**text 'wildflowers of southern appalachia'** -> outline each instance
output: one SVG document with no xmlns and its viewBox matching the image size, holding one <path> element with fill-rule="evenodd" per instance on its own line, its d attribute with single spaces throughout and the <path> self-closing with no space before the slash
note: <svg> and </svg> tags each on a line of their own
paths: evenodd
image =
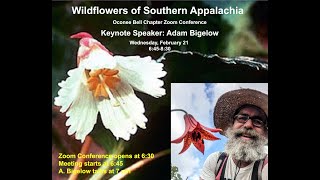
<svg viewBox="0 0 320 180">
<path fill-rule="evenodd" d="M 83 142 L 85 138 L 92 130 L 97 121 L 98 112 L 100 113 L 102 121 L 105 127 L 111 131 L 118 141 L 120 137 L 125 140 L 129 140 L 131 135 L 137 133 L 137 126 L 144 129 L 148 120 L 144 114 L 145 111 L 143 102 L 136 96 L 133 89 L 143 92 L 157 98 L 166 94 L 165 89 L 161 87 L 165 83 L 159 79 L 167 74 L 163 69 L 163 64 L 155 61 L 149 56 L 145 57 L 135 56 L 124 56 L 114 55 L 99 42 L 88 33 L 84 32 L 80 32 L 71 36 L 71 38 L 80 38 L 77 59 L 78 67 L 68 71 L 69 77 L 58 84 L 61 88 L 58 92 L 58 97 L 55 98 L 54 104 L 61 107 L 60 112 L 66 112 L 67 120 L 65 125 L 70 126 L 68 130 L 69 135 L 75 134 L 75 138 Z"/>
</svg>

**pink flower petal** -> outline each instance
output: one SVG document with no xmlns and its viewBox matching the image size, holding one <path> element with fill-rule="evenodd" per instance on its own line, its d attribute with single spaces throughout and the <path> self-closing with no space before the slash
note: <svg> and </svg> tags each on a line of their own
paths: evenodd
<svg viewBox="0 0 320 180">
<path fill-rule="evenodd" d="M 189 120 L 185 118 L 184 121 L 185 119 L 185 130 L 183 134 L 178 138 L 170 142 L 173 143 L 178 143 L 182 142 L 183 139 L 186 135 L 191 127 L 190 125 L 190 121 Z"/>
<path fill-rule="evenodd" d="M 192 141 L 191 138 L 190 133 L 188 133 L 184 139 L 184 144 L 182 149 L 180 153 L 178 154 L 180 154 L 186 151 L 190 146 Z"/>
</svg>

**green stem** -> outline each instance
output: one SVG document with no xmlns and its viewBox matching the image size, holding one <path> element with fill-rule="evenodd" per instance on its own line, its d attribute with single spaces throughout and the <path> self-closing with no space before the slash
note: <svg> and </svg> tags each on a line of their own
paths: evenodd
<svg viewBox="0 0 320 180">
<path fill-rule="evenodd" d="M 185 113 L 186 114 L 188 114 L 185 110 L 181 109 L 172 109 L 171 112 L 174 111 L 181 111 Z"/>
<path fill-rule="evenodd" d="M 115 161 L 115 158 L 107 158 L 98 169 L 97 171 L 103 172 L 107 172 L 110 168 L 110 163 L 111 161 Z M 110 151 L 110 154 L 121 154 L 123 152 L 124 148 L 123 141 L 120 141 L 117 146 L 113 151 Z M 89 180 L 98 180 L 102 179 L 104 175 L 108 174 L 109 173 L 103 174 L 105 173 L 94 173 L 90 178 Z"/>
</svg>

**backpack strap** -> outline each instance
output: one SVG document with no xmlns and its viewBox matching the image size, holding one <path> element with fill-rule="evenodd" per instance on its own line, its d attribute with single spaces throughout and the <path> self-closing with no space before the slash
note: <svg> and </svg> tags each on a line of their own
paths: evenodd
<svg viewBox="0 0 320 180">
<path fill-rule="evenodd" d="M 225 152 L 220 152 L 220 153 L 216 166 L 215 171 L 215 175 L 217 175 L 217 174 L 221 168 L 223 162 L 227 155 Z"/>
<path fill-rule="evenodd" d="M 266 157 L 260 161 L 258 175 L 259 180 L 262 180 L 262 171 L 264 167 L 268 162 L 268 155 L 266 155 Z"/>
<path fill-rule="evenodd" d="M 252 173 L 252 180 L 262 180 L 262 170 L 264 167 L 268 162 L 268 157 L 267 154 L 265 158 L 255 162 Z"/>
<path fill-rule="evenodd" d="M 219 157 L 217 163 L 215 171 L 216 176 L 216 180 L 220 180 L 221 178 L 221 174 L 222 176 L 223 179 L 224 170 L 225 172 L 226 161 L 228 158 L 226 157 L 228 157 L 226 153 L 224 152 L 222 152 Z"/>
<path fill-rule="evenodd" d="M 263 160 L 258 160 L 254 162 L 253 170 L 252 171 L 251 180 L 258 180 L 258 175 L 259 171 L 258 170 L 260 165 L 262 165 Z M 261 173 L 260 174 L 261 176 Z"/>
<path fill-rule="evenodd" d="M 264 162 L 262 168 L 267 164 L 268 164 L 268 154 L 267 154 L 264 160 Z"/>
<path fill-rule="evenodd" d="M 227 163 L 226 162 L 228 158 L 227 156 L 224 161 L 221 169 L 218 175 L 218 176 L 220 179 L 221 180 L 225 180 L 224 176 L 225 174 L 226 165 Z"/>
</svg>

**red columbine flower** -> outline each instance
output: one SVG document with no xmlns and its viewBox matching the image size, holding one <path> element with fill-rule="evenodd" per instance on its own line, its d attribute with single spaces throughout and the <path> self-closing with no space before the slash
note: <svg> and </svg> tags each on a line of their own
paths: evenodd
<svg viewBox="0 0 320 180">
<path fill-rule="evenodd" d="M 183 153 L 184 152 L 190 147 L 191 143 L 192 142 L 197 149 L 204 154 L 204 150 L 205 148 L 204 143 L 204 139 L 209 140 L 217 140 L 221 139 L 214 136 L 214 135 L 207 131 L 216 132 L 221 132 L 222 130 L 223 129 L 209 128 L 202 125 L 196 120 L 195 121 L 194 117 L 190 114 L 185 113 L 184 117 L 186 129 L 185 127 L 185 131 L 182 136 L 170 142 L 173 143 L 178 143 L 182 142 L 183 139 L 184 141 L 184 145 L 180 153 L 179 154 Z"/>
</svg>

